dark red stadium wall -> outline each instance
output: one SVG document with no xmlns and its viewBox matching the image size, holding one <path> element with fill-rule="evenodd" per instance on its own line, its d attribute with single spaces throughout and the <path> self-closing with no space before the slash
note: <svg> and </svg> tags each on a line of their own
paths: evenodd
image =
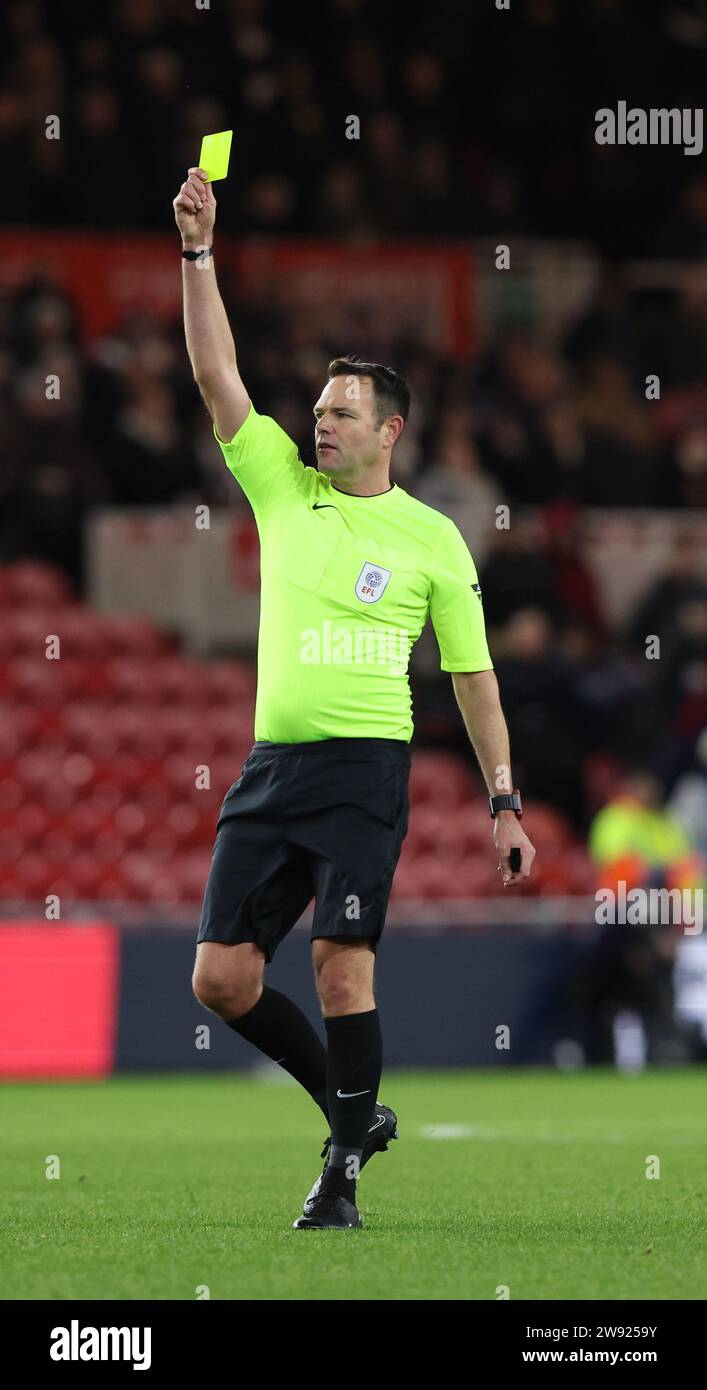
<svg viewBox="0 0 707 1390">
<path fill-rule="evenodd" d="M 476 279 L 473 257 L 467 245 L 388 242 L 385 247 L 351 247 L 324 241 L 254 240 L 240 243 L 223 233 L 219 236 L 219 259 L 252 287 L 286 285 L 289 299 L 296 292 L 305 304 L 327 306 L 328 319 L 349 294 L 353 303 L 368 294 L 389 325 L 450 355 L 466 356 L 473 352 L 476 335 Z M 178 241 L 172 235 L 93 235 L 80 232 L 45 232 L 30 229 L 0 233 L 0 287 L 11 292 L 40 272 L 48 274 L 75 302 L 82 334 L 90 341 L 132 318 L 150 314 L 159 320 L 175 320 L 181 316 L 181 279 Z"/>
<path fill-rule="evenodd" d="M 0 1077 L 14 1078 L 103 1077 L 114 1070 L 120 981 L 120 930 L 105 922 L 52 924 L 42 920 L 8 924 L 0 927 Z"/>
</svg>

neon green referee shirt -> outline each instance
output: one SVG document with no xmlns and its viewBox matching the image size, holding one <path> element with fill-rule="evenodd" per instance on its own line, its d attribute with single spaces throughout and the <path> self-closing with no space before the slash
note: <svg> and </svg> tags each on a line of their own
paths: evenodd
<svg viewBox="0 0 707 1390">
<path fill-rule="evenodd" d="M 330 738 L 381 737 L 409 742 L 413 734 L 412 705 L 407 671 L 411 650 L 430 616 L 439 646 L 443 671 L 473 672 L 492 669 L 475 566 L 460 532 L 450 518 L 414 498 L 396 484 L 382 494 L 366 497 L 342 493 L 322 472 L 302 464 L 296 445 L 272 418 L 258 414 L 251 404 L 247 419 L 228 443 L 215 434 L 229 468 L 252 505 L 260 540 L 261 592 L 255 739 L 281 743 L 309 742 Z"/>
</svg>

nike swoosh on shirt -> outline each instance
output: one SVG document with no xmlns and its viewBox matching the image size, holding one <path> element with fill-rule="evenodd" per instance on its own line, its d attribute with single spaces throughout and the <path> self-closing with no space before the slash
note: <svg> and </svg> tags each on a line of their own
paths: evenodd
<svg viewBox="0 0 707 1390">
<path fill-rule="evenodd" d="M 337 1098 L 350 1098 L 370 1093 L 370 1087 L 368 1090 L 364 1090 L 359 1092 L 351 1093 L 342 1093 L 340 1089 L 337 1092 Z"/>
<path fill-rule="evenodd" d="M 312 507 L 313 510 L 320 509 L 328 508 L 338 510 L 333 504 L 318 504 L 314 503 Z"/>
</svg>

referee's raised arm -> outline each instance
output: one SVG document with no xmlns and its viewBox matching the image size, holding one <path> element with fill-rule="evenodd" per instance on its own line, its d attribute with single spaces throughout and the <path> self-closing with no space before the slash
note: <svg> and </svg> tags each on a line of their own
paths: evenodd
<svg viewBox="0 0 707 1390">
<path fill-rule="evenodd" d="M 216 207 L 212 186 L 202 169 L 191 168 L 173 203 L 176 222 L 182 237 L 184 319 L 186 342 L 194 377 L 221 439 L 229 442 L 249 414 L 250 400 L 238 370 L 234 340 L 217 283 L 213 254 L 213 235 Z"/>
</svg>

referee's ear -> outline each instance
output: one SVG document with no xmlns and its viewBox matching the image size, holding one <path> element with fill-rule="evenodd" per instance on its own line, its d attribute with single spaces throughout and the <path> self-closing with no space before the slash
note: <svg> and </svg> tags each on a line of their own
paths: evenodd
<svg viewBox="0 0 707 1390">
<path fill-rule="evenodd" d="M 399 438 L 404 427 L 404 418 L 400 415 L 394 415 L 385 420 L 383 426 L 383 442 L 392 449 Z"/>
</svg>

